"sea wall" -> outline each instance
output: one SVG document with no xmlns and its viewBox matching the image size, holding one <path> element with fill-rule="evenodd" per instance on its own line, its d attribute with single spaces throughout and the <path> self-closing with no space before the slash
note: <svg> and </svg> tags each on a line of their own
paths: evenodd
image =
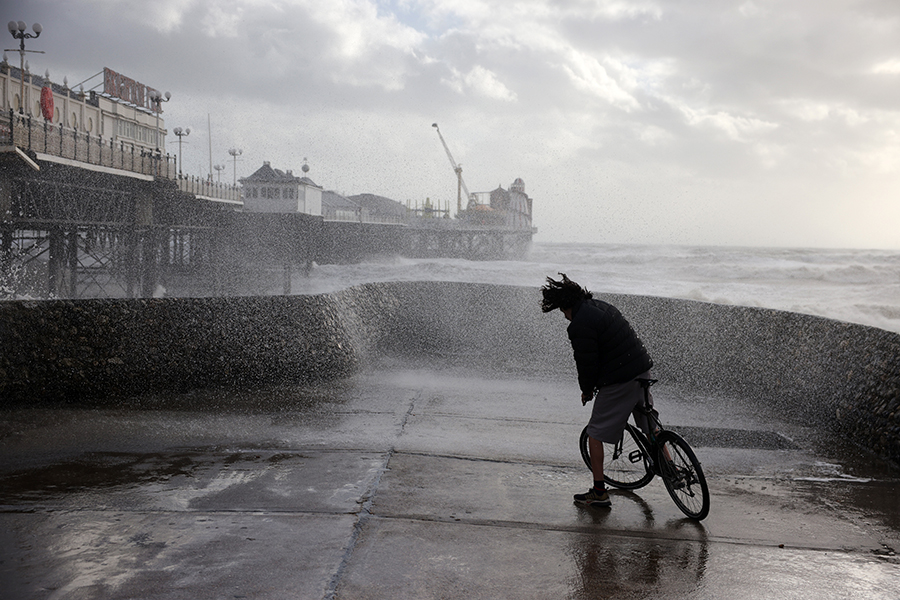
<svg viewBox="0 0 900 600">
<path fill-rule="evenodd" d="M 91 300 L 0 303 L 0 404 L 110 400 L 123 401 L 147 392 L 183 391 L 208 386 L 244 386 L 345 377 L 361 369 L 391 367 L 473 370 L 502 377 L 566 379 L 575 375 L 562 315 L 540 313 L 537 288 L 430 282 L 367 284 L 338 293 L 318 296 L 279 296 L 187 299 Z M 653 297 L 603 295 L 628 317 L 655 359 L 654 375 L 668 384 L 706 394 L 734 396 L 773 405 L 786 416 L 845 432 L 884 456 L 900 462 L 900 334 L 793 313 Z"/>
<path fill-rule="evenodd" d="M 346 341 L 334 303 L 328 297 L 267 297 L 241 298 L 100 300 L 0 302 L 0 398 L 4 405 L 39 402 L 78 402 L 127 398 L 149 392 L 183 391 L 212 386 L 247 386 L 280 381 L 308 381 L 323 377 L 339 377 L 350 374 L 359 366 L 357 353 Z"/>
</svg>

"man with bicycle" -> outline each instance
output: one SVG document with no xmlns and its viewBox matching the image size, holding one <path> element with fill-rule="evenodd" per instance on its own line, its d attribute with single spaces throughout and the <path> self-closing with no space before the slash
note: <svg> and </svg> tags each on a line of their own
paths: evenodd
<svg viewBox="0 0 900 600">
<path fill-rule="evenodd" d="M 621 438 L 629 415 L 633 413 L 639 426 L 646 429 L 646 417 L 638 410 L 644 400 L 644 391 L 638 379 L 650 379 L 649 371 L 653 364 L 651 357 L 629 323 L 613 305 L 594 298 L 591 292 L 561 274 L 561 280 L 557 281 L 549 277 L 541 289 L 543 297 L 541 307 L 544 313 L 559 309 L 570 323 L 567 332 L 572 345 L 583 405 L 596 397 L 588 427 L 589 447 L 594 484 L 585 494 L 574 494 L 575 504 L 604 507 L 612 506 L 603 477 L 604 442 L 613 444 Z"/>
</svg>

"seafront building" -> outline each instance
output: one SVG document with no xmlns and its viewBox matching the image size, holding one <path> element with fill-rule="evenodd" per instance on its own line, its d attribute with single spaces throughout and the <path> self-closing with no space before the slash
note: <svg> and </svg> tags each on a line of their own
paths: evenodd
<svg viewBox="0 0 900 600">
<path fill-rule="evenodd" d="M 291 213 L 301 213 L 316 216 L 322 216 L 322 200 L 323 188 L 317 185 L 308 176 L 296 177 L 291 170 L 283 171 L 272 168 L 269 161 L 265 161 L 259 169 L 249 176 L 240 179 L 243 189 L 244 202 L 243 211 L 248 212 Z M 304 164 L 304 169 L 308 172 L 308 166 Z"/>
</svg>

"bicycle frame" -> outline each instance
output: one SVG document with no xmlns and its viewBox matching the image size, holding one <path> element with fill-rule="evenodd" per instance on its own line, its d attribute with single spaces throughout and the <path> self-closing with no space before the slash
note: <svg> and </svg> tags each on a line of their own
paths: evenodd
<svg viewBox="0 0 900 600">
<path fill-rule="evenodd" d="M 649 388 L 657 380 L 639 379 L 644 391 L 644 402 L 638 409 L 646 420 L 646 431 L 638 425 L 639 419 L 635 418 L 635 425 L 626 423 L 623 435 L 616 443 L 608 445 L 604 462 L 604 476 L 609 485 L 621 489 L 633 490 L 645 486 L 656 476 L 661 478 L 674 502 L 689 517 L 698 520 L 705 518 L 709 510 L 709 491 L 700 463 L 689 444 L 678 433 L 666 429 L 659 420 L 659 415 L 650 402 Z M 582 457 L 589 469 L 593 469 L 588 449 L 588 434 L 585 426 L 579 442 Z"/>
<path fill-rule="evenodd" d="M 659 419 L 659 413 L 653 407 L 650 401 L 649 388 L 659 380 L 652 379 L 638 379 L 644 390 L 644 403 L 639 409 L 646 419 L 648 431 L 644 431 L 636 422 L 634 426 L 627 422 L 625 427 L 631 430 L 646 459 L 649 463 L 650 470 L 656 475 L 660 475 L 655 459 L 657 454 L 657 436 L 665 430 Z M 621 448 L 622 441 L 616 444 L 617 449 Z"/>
</svg>

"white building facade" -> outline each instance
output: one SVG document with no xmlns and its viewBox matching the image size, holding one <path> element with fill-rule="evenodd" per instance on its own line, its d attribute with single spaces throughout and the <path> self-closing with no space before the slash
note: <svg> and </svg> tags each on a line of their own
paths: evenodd
<svg viewBox="0 0 900 600">
<path fill-rule="evenodd" d="M 322 216 L 322 199 L 323 189 L 307 177 L 297 177 L 289 170 L 285 172 L 274 169 L 267 160 L 258 170 L 248 177 L 240 179 L 243 189 L 244 204 L 243 211 L 248 212 L 287 213 L 302 213 L 317 216 Z"/>
<path fill-rule="evenodd" d="M 154 89 L 106 68 L 102 71 L 104 83 L 102 92 L 69 89 L 67 83 L 57 83 L 46 77 L 33 74 L 27 71 L 23 75 L 19 68 L 5 61 L 0 64 L 0 108 L 5 114 L 12 110 L 36 121 L 110 140 L 132 144 L 147 151 L 161 150 L 165 154 L 165 122 L 150 96 Z M 53 95 L 53 111 L 50 120 L 44 117 L 41 105 L 41 91 L 43 87 L 49 87 Z M 158 105 L 164 109 L 165 101 Z"/>
</svg>

